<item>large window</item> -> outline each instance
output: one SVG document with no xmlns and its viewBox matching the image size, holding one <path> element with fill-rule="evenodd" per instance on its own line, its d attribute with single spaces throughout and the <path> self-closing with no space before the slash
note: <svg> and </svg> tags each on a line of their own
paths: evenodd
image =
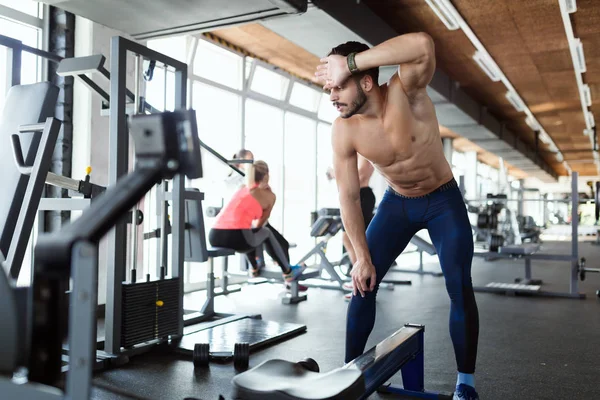
<svg viewBox="0 0 600 400">
<path fill-rule="evenodd" d="M 318 114 L 318 118 L 331 123 L 339 116 L 339 114 L 333 105 L 329 98 L 329 94 L 323 93 L 321 96 L 321 100 L 319 104 Z"/>
<path fill-rule="evenodd" d="M 283 144 L 283 134 L 284 130 L 283 119 L 283 111 L 275 107 L 256 101 L 248 99 L 246 103 L 245 147 L 253 152 L 256 160 L 264 160 L 269 165 L 270 185 L 277 197 L 277 201 L 270 218 L 270 222 L 276 229 L 281 230 L 283 226 L 284 197 L 283 190 L 283 181 L 284 177 L 283 172 L 284 165 Z"/>
<path fill-rule="evenodd" d="M 192 106 L 196 111 L 199 138 L 206 144 L 228 159 L 241 148 L 241 97 L 235 94 L 198 82 L 193 83 L 193 102 Z M 203 148 L 202 154 L 204 174 L 205 178 L 202 181 L 206 199 L 206 204 L 218 205 L 223 197 L 228 197 L 224 191 L 224 179 L 232 170 Z"/>
<path fill-rule="evenodd" d="M 0 6 L 8 7 L 12 9 L 29 15 L 35 17 L 42 17 L 41 13 L 42 9 L 41 4 L 36 1 L 32 0 L 0 0 Z"/>
<path fill-rule="evenodd" d="M 37 48 L 41 48 L 42 42 L 41 20 L 37 17 L 41 15 L 41 7 L 39 3 L 28 0 L 0 0 L 0 35 L 7 36 L 21 41 L 26 45 Z M 41 80 L 41 62 L 40 58 L 29 53 L 23 52 L 21 63 L 21 84 L 27 84 L 34 83 Z M 3 107 L 5 95 L 10 87 L 10 82 L 8 82 L 9 73 L 11 73 L 11 64 L 9 66 L 8 49 L 0 45 L 0 111 Z"/>
<path fill-rule="evenodd" d="M 187 62 L 188 47 L 187 46 L 187 38 L 183 36 L 168 38 L 161 39 L 157 39 L 149 41 L 147 45 L 149 48 L 157 51 L 182 62 Z"/>
<path fill-rule="evenodd" d="M 315 210 L 316 206 L 315 202 L 316 176 L 315 166 L 316 162 L 316 145 L 315 141 L 316 121 L 288 112 L 285 117 L 285 148 L 284 152 L 285 160 L 284 220 L 284 236 L 291 242 L 297 243 L 297 248 L 290 251 L 293 262 L 308 251 L 314 244 L 314 240 L 310 236 L 311 227 L 310 220 L 310 213 Z"/>
<path fill-rule="evenodd" d="M 238 90 L 242 88 L 242 81 L 243 59 L 241 56 L 203 40 L 199 40 L 196 51 L 193 69 L 194 74 Z"/>
<path fill-rule="evenodd" d="M 319 103 L 321 99 L 321 93 L 303 84 L 299 83 L 295 83 L 293 86 L 290 98 L 290 104 L 304 109 L 312 112 L 316 112 L 319 107 Z"/>
<path fill-rule="evenodd" d="M 290 80 L 287 78 L 273 71 L 271 71 L 261 66 L 257 66 L 253 78 L 251 85 L 251 89 L 256 92 L 273 98 L 279 100 L 284 100 L 286 96 L 288 87 Z"/>
<path fill-rule="evenodd" d="M 324 208 L 339 208 L 339 203 L 337 185 L 333 176 L 333 164 L 331 144 L 331 125 L 324 123 L 319 123 L 317 133 L 317 169 L 316 173 L 317 183 L 317 209 Z"/>
</svg>

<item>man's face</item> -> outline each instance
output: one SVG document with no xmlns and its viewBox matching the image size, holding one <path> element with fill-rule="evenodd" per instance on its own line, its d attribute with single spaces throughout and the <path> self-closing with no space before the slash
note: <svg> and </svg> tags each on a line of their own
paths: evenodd
<svg viewBox="0 0 600 400">
<path fill-rule="evenodd" d="M 360 80 L 350 77 L 341 86 L 331 89 L 330 100 L 339 112 L 342 118 L 348 118 L 359 112 L 359 111 L 367 101 L 366 95 L 360 86 Z"/>
</svg>

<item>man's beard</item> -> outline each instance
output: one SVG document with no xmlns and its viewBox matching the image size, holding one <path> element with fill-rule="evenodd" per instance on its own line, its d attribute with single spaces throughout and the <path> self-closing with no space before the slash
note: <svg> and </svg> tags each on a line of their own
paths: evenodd
<svg viewBox="0 0 600 400">
<path fill-rule="evenodd" d="M 343 119 L 349 118 L 356 114 L 364 105 L 366 103 L 367 99 L 366 95 L 358 83 L 357 84 L 357 88 L 358 92 L 357 97 L 354 101 L 352 101 L 346 112 L 340 115 Z"/>
</svg>

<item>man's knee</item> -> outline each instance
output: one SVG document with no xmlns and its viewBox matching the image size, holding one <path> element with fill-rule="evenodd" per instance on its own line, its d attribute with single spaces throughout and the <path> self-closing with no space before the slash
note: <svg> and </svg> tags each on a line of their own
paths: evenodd
<svg viewBox="0 0 600 400">
<path fill-rule="evenodd" d="M 465 298 L 474 296 L 474 292 L 472 282 L 470 278 L 464 279 L 461 277 L 453 277 L 449 278 L 446 278 L 446 286 L 447 292 L 452 302 L 458 302 L 462 303 Z"/>
</svg>

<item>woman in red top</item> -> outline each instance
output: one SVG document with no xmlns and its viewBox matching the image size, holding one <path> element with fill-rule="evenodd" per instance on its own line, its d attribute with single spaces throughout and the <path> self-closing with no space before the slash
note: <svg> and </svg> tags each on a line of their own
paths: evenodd
<svg viewBox="0 0 600 400">
<path fill-rule="evenodd" d="M 229 248 L 241 253 L 252 253 L 259 244 L 265 243 L 267 252 L 281 268 L 284 275 L 284 279 L 289 282 L 297 279 L 302 273 L 303 267 L 296 265 L 290 265 L 289 258 L 271 231 L 265 227 L 277 197 L 268 186 L 269 176 L 268 165 L 263 161 L 256 161 L 247 169 L 248 185 L 238 189 L 224 208 L 219 213 L 213 227 L 209 233 L 209 241 L 212 246 Z M 248 257 L 253 269 L 258 269 L 255 257 Z"/>
</svg>

